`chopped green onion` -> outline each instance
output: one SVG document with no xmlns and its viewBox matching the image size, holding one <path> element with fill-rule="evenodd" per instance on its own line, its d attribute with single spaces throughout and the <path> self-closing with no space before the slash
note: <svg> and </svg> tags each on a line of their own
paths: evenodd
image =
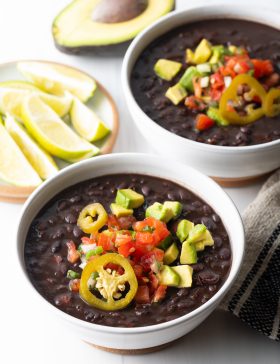
<svg viewBox="0 0 280 364">
<path fill-rule="evenodd" d="M 68 270 L 67 273 L 67 278 L 70 279 L 75 279 L 80 278 L 80 273 L 76 272 L 72 270 Z"/>
<path fill-rule="evenodd" d="M 93 256 L 101 254 L 103 252 L 103 248 L 100 246 L 96 247 L 96 248 L 91 250 L 86 253 L 86 258 L 88 261 L 90 257 Z"/>
</svg>

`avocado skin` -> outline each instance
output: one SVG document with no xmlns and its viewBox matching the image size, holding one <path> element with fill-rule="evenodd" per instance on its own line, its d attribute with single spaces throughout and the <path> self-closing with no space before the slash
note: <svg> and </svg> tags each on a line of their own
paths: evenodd
<svg viewBox="0 0 280 364">
<path fill-rule="evenodd" d="M 106 57 L 111 56 L 123 56 L 131 43 L 132 43 L 133 39 L 115 44 L 111 44 L 102 46 L 94 46 L 90 45 L 84 46 L 78 46 L 73 47 L 67 46 L 62 45 L 57 42 L 54 35 L 52 34 L 54 42 L 55 47 L 60 51 L 64 53 L 72 55 L 91 54 L 95 54 L 102 57 L 102 56 Z M 176 5 L 174 0 L 174 4 L 170 12 L 176 10 Z M 64 8 L 59 14 L 64 11 Z"/>
</svg>

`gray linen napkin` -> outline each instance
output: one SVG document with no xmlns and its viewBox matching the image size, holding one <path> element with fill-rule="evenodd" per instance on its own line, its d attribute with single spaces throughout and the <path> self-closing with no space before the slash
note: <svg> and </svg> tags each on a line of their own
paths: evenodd
<svg viewBox="0 0 280 364">
<path fill-rule="evenodd" d="M 243 219 L 245 227 L 246 244 L 245 255 L 241 270 L 233 286 L 221 304 L 221 308 L 231 312 L 253 328 L 274 340 L 280 341 L 280 169 L 271 176 L 263 186 L 255 200 L 247 207 L 243 215 Z"/>
</svg>

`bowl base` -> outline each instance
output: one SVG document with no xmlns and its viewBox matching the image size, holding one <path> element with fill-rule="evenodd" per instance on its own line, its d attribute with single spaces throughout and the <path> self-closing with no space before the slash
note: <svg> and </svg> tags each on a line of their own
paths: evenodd
<svg viewBox="0 0 280 364">
<path fill-rule="evenodd" d="M 175 340 L 168 343 L 153 347 L 146 348 L 140 349 L 119 349 L 101 346 L 94 344 L 90 343 L 86 341 L 85 342 L 91 346 L 97 349 L 108 352 L 121 355 L 138 355 L 151 353 L 162 350 L 171 345 L 178 340 Z"/>
<path fill-rule="evenodd" d="M 226 178 L 210 176 L 214 180 L 223 187 L 242 187 L 261 181 L 261 180 L 266 178 L 273 173 L 273 172 L 274 171 L 250 177 L 232 178 Z"/>
</svg>

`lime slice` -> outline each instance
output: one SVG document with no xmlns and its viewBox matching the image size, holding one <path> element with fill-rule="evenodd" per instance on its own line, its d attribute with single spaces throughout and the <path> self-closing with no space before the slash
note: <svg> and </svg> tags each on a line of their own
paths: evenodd
<svg viewBox="0 0 280 364">
<path fill-rule="evenodd" d="M 1 122 L 0 125 L 0 146 L 1 144 L 0 153 L 0 178 L 6 182 L 19 186 L 29 187 L 33 187 L 37 186 L 42 182 L 40 178 L 36 172 L 32 167 L 23 154 L 17 145 L 11 137 Z"/>
<path fill-rule="evenodd" d="M 19 119 L 21 118 L 21 105 L 25 97 L 31 94 L 36 94 L 41 97 L 43 101 L 47 103 L 59 116 L 63 116 L 68 113 L 72 103 L 72 99 L 69 95 L 65 95 L 62 97 L 56 96 L 43 92 L 35 87 L 30 87 L 31 84 L 22 82 L 14 81 L 2 83 L 0 83 L 0 111 L 5 114 L 8 113 L 15 117 Z"/>
<path fill-rule="evenodd" d="M 55 162 L 51 156 L 40 147 L 37 144 L 27 133 L 22 126 L 18 124 L 12 116 L 8 115 L 5 119 L 5 124 L 6 128 L 27 159 L 38 174 L 42 179 L 46 179 L 53 175 L 57 173 L 58 168 Z"/>
<path fill-rule="evenodd" d="M 79 135 L 91 142 L 101 139 L 107 135 L 111 131 L 96 114 L 89 108 L 78 99 L 79 98 L 74 97 L 72 105 L 70 112 L 71 121 L 74 128 Z"/>
<path fill-rule="evenodd" d="M 84 102 L 88 100 L 93 94 L 97 87 L 94 79 L 79 71 L 69 67 L 61 65 L 41 62 L 18 62 L 18 70 L 30 81 L 34 82 L 34 84 L 43 90 L 58 95 L 63 94 L 65 90 L 67 90 Z"/>
<path fill-rule="evenodd" d="M 24 99 L 22 107 L 22 118 L 27 129 L 43 148 L 44 148 L 50 153 L 65 160 L 69 160 L 81 158 L 87 154 L 92 156 L 98 153 L 99 149 L 90 143 L 80 137 L 69 127 L 68 127 L 56 113 L 37 96 L 33 95 Z"/>
</svg>

